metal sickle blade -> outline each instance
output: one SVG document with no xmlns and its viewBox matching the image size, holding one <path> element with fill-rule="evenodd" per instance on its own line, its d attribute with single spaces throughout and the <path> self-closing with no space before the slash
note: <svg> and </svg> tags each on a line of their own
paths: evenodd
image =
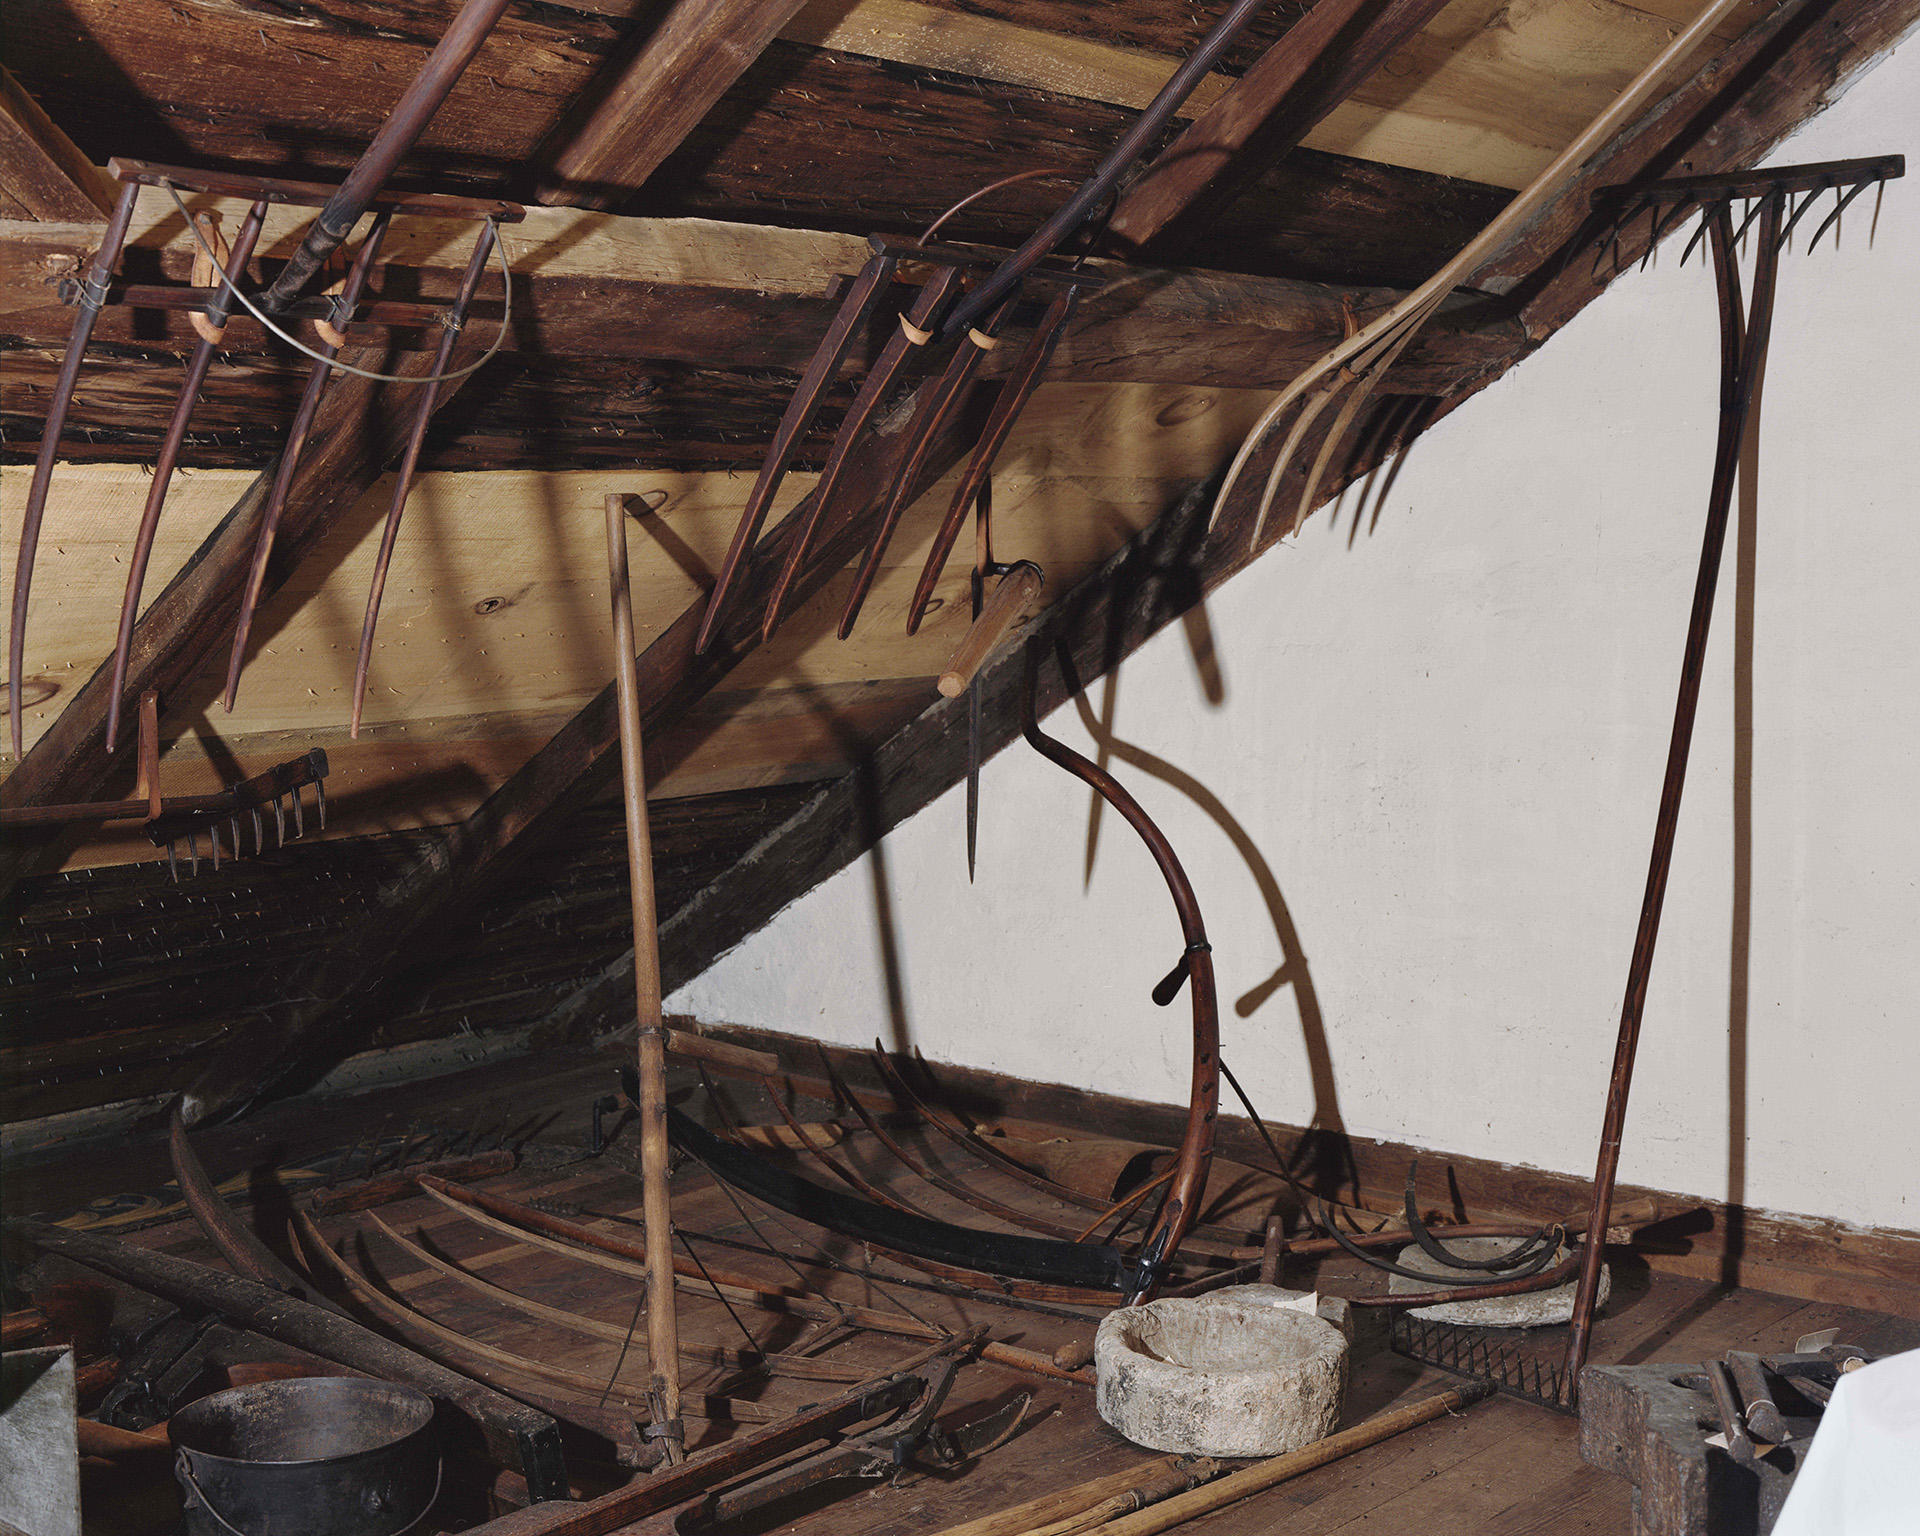
<svg viewBox="0 0 1920 1536">
<path fill-rule="evenodd" d="M 1559 1229 L 1546 1229 L 1521 1241 L 1512 1251 L 1490 1259 L 1469 1259 L 1454 1253 L 1443 1245 L 1420 1220 L 1417 1209 L 1417 1184 L 1418 1162 L 1417 1157 L 1410 1164 L 1405 1194 L 1405 1219 L 1410 1233 L 1421 1250 L 1436 1261 L 1454 1269 L 1485 1271 L 1509 1271 L 1533 1261 L 1532 1268 L 1520 1273 L 1532 1273 L 1544 1267 L 1545 1263 L 1559 1248 Z"/>
</svg>

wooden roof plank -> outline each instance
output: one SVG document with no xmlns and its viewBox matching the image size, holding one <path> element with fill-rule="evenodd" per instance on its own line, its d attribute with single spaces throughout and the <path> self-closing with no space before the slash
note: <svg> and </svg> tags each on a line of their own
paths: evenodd
<svg viewBox="0 0 1920 1536">
<path fill-rule="evenodd" d="M 4 66 L 0 65 L 0 217 L 99 224 L 113 211 L 117 191 L 21 86 Z"/>
<path fill-rule="evenodd" d="M 803 0 L 674 0 L 670 10 L 651 29 L 643 44 L 603 88 L 596 80 L 583 95 L 590 104 L 578 116 L 558 127 L 540 152 L 552 164 L 539 196 L 547 204 L 604 208 L 623 200 L 669 155 L 773 39 Z"/>
<path fill-rule="evenodd" d="M 1440 10 L 1447 0 L 1318 0 L 1313 9 L 1170 145 L 1127 190 L 1108 225 L 1111 237 L 1135 251 L 1153 248 L 1158 260 L 1187 247 L 1213 222 L 1212 216 L 1255 182 L 1267 166 L 1303 142 L 1313 128 Z"/>
</svg>

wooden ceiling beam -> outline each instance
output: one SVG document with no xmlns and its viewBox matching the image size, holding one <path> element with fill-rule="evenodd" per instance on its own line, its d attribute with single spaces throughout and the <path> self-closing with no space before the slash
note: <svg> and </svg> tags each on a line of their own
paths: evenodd
<svg viewBox="0 0 1920 1536">
<path fill-rule="evenodd" d="M 182 689 L 208 658 L 224 654 L 252 559 L 258 523 L 275 475 L 271 466 L 259 475 L 195 553 L 141 613 L 133 633 L 126 687 L 128 699 L 156 689 L 164 701 Z M 301 558 L 362 495 L 401 448 L 413 414 L 403 408 L 412 390 L 339 375 L 324 398 L 292 483 L 262 595 L 277 591 Z M 103 662 L 0 785 L 0 803 L 9 806 L 82 802 L 95 798 L 111 774 L 129 759 L 135 743 L 125 731 L 116 753 L 105 749 L 111 666 Z M 0 849 L 0 891 L 8 888 L 39 859 L 52 840 L 17 837 Z M 432 367 L 432 354 L 408 354 L 397 361 L 384 352 L 352 349 L 343 362 L 424 377 Z M 440 386 L 439 406 L 456 394 L 459 379 Z"/>
<path fill-rule="evenodd" d="M 1307 135 L 1440 11 L 1448 0 L 1320 0 L 1231 88 L 1201 114 L 1135 181 L 1120 201 L 1109 224 L 1109 236 L 1124 249 L 1163 261 L 1190 248 L 1224 207 L 1253 185 L 1267 168 L 1305 140 Z"/>
<path fill-rule="evenodd" d="M 189 1123 L 238 1111 L 296 1068 L 336 1050 L 344 1033 L 381 984 L 405 965 L 420 934 L 441 925 L 509 867 L 514 857 L 592 798 L 619 749 L 612 684 L 608 685 L 448 837 L 375 895 L 366 918 L 305 973 L 288 979 L 286 1011 L 221 1052 L 187 1093 L 183 1107 Z M 721 636 L 703 656 L 693 651 L 705 604 L 704 593 L 663 629 L 638 657 L 639 694 L 647 735 L 657 735 L 679 719 L 760 645 L 760 616 L 787 549 L 812 512 L 811 492 L 762 540 Z M 790 598 L 797 608 L 847 562 L 869 532 L 886 499 L 919 394 L 917 390 L 867 433 L 847 462 L 831 524 L 817 531 Z M 967 453 L 982 427 L 988 386 L 975 384 L 926 457 L 913 493 L 923 491 Z"/>
<path fill-rule="evenodd" d="M 5 67 L 0 65 L 0 218 L 102 224 L 114 206 L 116 191 L 103 172 L 96 168 L 19 84 Z"/>
<path fill-rule="evenodd" d="M 838 306 L 838 285 L 862 266 L 870 249 L 861 237 L 711 221 L 634 219 L 570 210 L 534 210 L 506 236 L 516 269 L 513 332 L 505 351 L 551 358 L 652 359 L 704 367 L 800 370 Z M 1199 271 L 1161 271 L 1098 262 L 1101 286 L 1085 293 L 1049 376 L 1100 382 L 1167 382 L 1240 388 L 1278 385 L 1340 338 L 1349 315 L 1365 319 L 1398 301 L 1400 290 Z M 50 278 L 73 268 L 88 248 L 86 232 L 72 225 L 0 224 L 0 335 L 39 347 L 62 346 L 72 318 Z M 467 255 L 434 220 L 395 225 L 372 284 L 374 304 L 387 295 L 443 301 L 456 286 Z M 1511 321 L 1463 302 L 1438 320 L 1429 343 L 1407 366 L 1478 367 L 1502 357 L 1520 337 Z M 186 280 L 192 259 L 191 237 L 156 199 L 143 197 L 126 265 L 130 281 Z M 189 352 L 196 338 L 181 312 L 112 306 L 94 331 L 98 344 Z M 231 320 L 224 355 L 278 357 L 253 318 L 242 313 Z M 276 217 L 262 241 L 268 263 L 287 245 L 291 227 Z M 497 299 L 474 304 L 471 323 L 483 328 L 500 313 Z M 400 331 L 401 344 L 427 343 L 424 331 Z M 855 354 L 846 371 L 860 372 L 865 359 Z M 1011 365 L 996 358 L 985 372 Z M 876 323 L 872 350 L 885 331 Z"/>
<path fill-rule="evenodd" d="M 631 195 L 771 43 L 804 0 L 674 0 L 666 15 L 655 22 L 644 41 L 604 86 L 598 78 L 583 92 L 584 108 L 554 130 L 537 158 L 551 165 L 538 194 L 546 205 L 607 208 Z"/>
</svg>

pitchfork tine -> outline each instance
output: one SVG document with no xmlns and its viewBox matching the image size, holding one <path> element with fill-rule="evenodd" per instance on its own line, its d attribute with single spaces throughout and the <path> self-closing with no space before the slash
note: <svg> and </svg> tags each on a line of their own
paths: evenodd
<svg viewBox="0 0 1920 1536">
<path fill-rule="evenodd" d="M 62 432 L 84 354 L 121 251 L 140 188 L 138 182 L 124 184 L 109 224 L 80 291 L 79 308 L 50 400 L 24 510 L 20 544 L 13 585 L 9 649 L 8 705 L 13 753 L 17 762 L 24 754 L 22 694 L 26 625 L 33 571 L 46 500 Z"/>
<path fill-rule="evenodd" d="M 411 489 L 428 426 L 438 401 L 439 383 L 422 384 L 412 426 L 396 480 L 369 591 L 356 663 L 350 718 L 350 738 L 358 738 L 374 635 L 383 592 L 403 513 Z M 443 318 L 443 331 L 430 372 L 436 378 L 446 372 L 472 298 L 484 274 L 496 235 L 490 222 L 480 230 L 450 313 Z"/>
<path fill-rule="evenodd" d="M 196 344 L 156 462 L 128 570 L 113 659 L 105 740 L 110 753 L 116 746 L 133 630 L 138 614 L 144 578 L 169 486 L 194 407 L 218 346 L 202 337 Z M 240 278 L 251 258 L 269 204 L 264 200 L 253 204 L 237 232 L 226 269 L 233 278 Z M 208 316 L 218 327 L 230 312 L 232 289 L 226 285 L 205 308 Z"/>
<path fill-rule="evenodd" d="M 811 425 L 844 360 L 897 267 L 897 257 L 882 253 L 871 258 L 851 285 L 827 331 L 802 374 L 775 433 L 753 487 L 716 582 L 707 599 L 695 645 L 695 655 L 704 654 L 717 633 L 736 582 L 745 567 L 774 496 L 804 436 Z"/>
<path fill-rule="evenodd" d="M 927 344 L 932 330 L 963 276 L 959 268 L 942 266 L 933 273 L 887 343 L 840 425 L 825 469 L 811 494 L 813 504 L 793 541 L 770 594 L 762 626 L 763 637 L 771 635 L 778 622 L 788 594 L 799 573 L 814 535 L 822 526 L 853 447 L 912 352 Z"/>
<path fill-rule="evenodd" d="M 263 589 L 277 530 L 305 444 L 334 370 L 328 365 L 339 349 L 327 342 L 320 349 L 324 359 L 312 363 L 307 384 L 280 456 L 267 505 L 262 514 L 249 575 L 236 623 L 222 705 L 229 714 L 234 707 L 249 634 Z M 331 315 L 331 323 L 337 327 L 349 321 L 389 226 L 390 214 L 380 213 L 375 219 L 353 263 Z"/>
</svg>

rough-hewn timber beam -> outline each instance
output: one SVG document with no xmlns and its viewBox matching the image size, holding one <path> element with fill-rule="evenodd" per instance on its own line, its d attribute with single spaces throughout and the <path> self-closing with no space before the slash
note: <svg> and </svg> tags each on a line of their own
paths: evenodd
<svg viewBox="0 0 1920 1536">
<path fill-rule="evenodd" d="M 542 203 L 587 207 L 607 207 L 640 186 L 775 37 L 804 0 L 674 0 L 665 16 L 656 20 L 638 50 L 616 67 L 617 75 L 603 84 L 598 79 L 584 92 L 585 109 L 557 129 L 538 156 L 552 167 L 539 192 Z"/>
<path fill-rule="evenodd" d="M 0 218 L 100 223 L 112 210 L 116 189 L 32 99 L 5 68 L 0 65 Z"/>
<path fill-rule="evenodd" d="M 1108 233 L 1122 247 L 1163 260 L 1203 237 L 1215 214 L 1254 183 L 1266 168 L 1292 149 L 1386 59 L 1430 21 L 1447 0 L 1319 0 L 1307 14 L 1284 34 L 1231 89 L 1204 111 L 1130 187 L 1113 214 Z"/>
<path fill-rule="evenodd" d="M 517 274 L 510 350 L 553 358 L 646 358 L 704 366 L 801 369 L 837 307 L 839 280 L 858 271 L 870 251 L 861 237 L 701 220 L 637 219 L 560 209 L 536 210 L 505 236 Z M 1166 271 L 1101 263 L 1102 286 L 1085 294 L 1049 377 L 1106 382 L 1163 382 L 1230 387 L 1277 387 L 1342 336 L 1348 315 L 1364 321 L 1400 299 L 1398 291 L 1196 271 Z M 75 269 L 92 241 L 87 227 L 0 222 L 0 336 L 51 348 L 63 344 L 73 313 L 59 302 L 57 280 Z M 1502 362 L 1522 338 L 1517 326 L 1484 306 L 1460 302 L 1405 361 L 1395 387 L 1431 393 L 1470 371 Z M 457 282 L 467 251 L 439 220 L 398 224 L 387 237 L 373 295 L 446 298 Z M 185 279 L 191 262 L 191 239 L 165 199 L 147 196 L 136 216 L 127 268 L 138 282 Z M 195 336 L 180 313 L 111 307 L 96 327 L 96 341 L 189 351 Z M 243 313 L 230 322 L 226 351 L 236 356 L 269 351 L 262 329 Z M 268 263 L 291 245 L 294 221 L 275 216 L 260 243 Z M 498 301 L 486 297 L 473 308 L 477 324 L 499 315 Z M 1010 366 L 997 354 L 984 371 Z M 403 344 L 426 334 L 402 332 Z M 873 350 L 885 335 L 876 323 Z M 848 370 L 865 366 L 857 352 Z"/>
<path fill-rule="evenodd" d="M 366 919 L 304 974 L 288 979 L 286 1011 L 220 1054 L 185 1096 L 188 1123 L 239 1110 L 297 1066 L 333 1049 L 382 980 L 407 962 L 415 935 L 445 921 L 517 852 L 588 799 L 617 753 L 618 730 L 610 684 L 445 840 L 377 895 Z M 686 712 L 759 644 L 760 613 L 786 550 L 813 506 L 811 493 L 757 546 L 757 556 L 718 641 L 703 655 L 693 653 L 705 597 L 696 600 L 640 653 L 638 678 L 644 728 L 654 735 Z M 872 429 L 848 461 L 831 524 L 816 532 L 808 561 L 793 586 L 792 601 L 796 608 L 841 568 L 867 535 L 887 493 L 918 395 L 917 391 Z M 976 384 L 966 405 L 955 413 L 923 466 L 916 492 L 930 485 L 968 451 L 983 422 L 986 388 Z"/>
<path fill-rule="evenodd" d="M 271 466 L 260 474 L 189 560 L 143 611 L 134 629 L 126 687 L 129 699 L 155 688 L 165 699 L 181 688 L 211 654 L 224 654 L 253 553 L 257 524 L 275 475 Z M 275 593 L 301 558 L 364 493 L 402 446 L 412 413 L 404 408 L 413 392 L 403 386 L 376 384 L 338 375 L 323 401 L 292 484 L 263 593 Z M 114 755 L 104 745 L 111 665 L 103 663 L 0 786 L 0 805 L 75 803 L 94 798 L 113 770 L 130 756 L 133 744 L 127 732 Z M 39 855 L 47 840 L 17 837 L 0 849 L 0 890 L 9 887 Z M 425 375 L 431 367 L 431 354 L 407 354 L 395 360 L 383 351 L 350 350 L 343 361 L 392 372 Z M 439 404 L 455 395 L 458 380 L 441 386 Z"/>
</svg>

